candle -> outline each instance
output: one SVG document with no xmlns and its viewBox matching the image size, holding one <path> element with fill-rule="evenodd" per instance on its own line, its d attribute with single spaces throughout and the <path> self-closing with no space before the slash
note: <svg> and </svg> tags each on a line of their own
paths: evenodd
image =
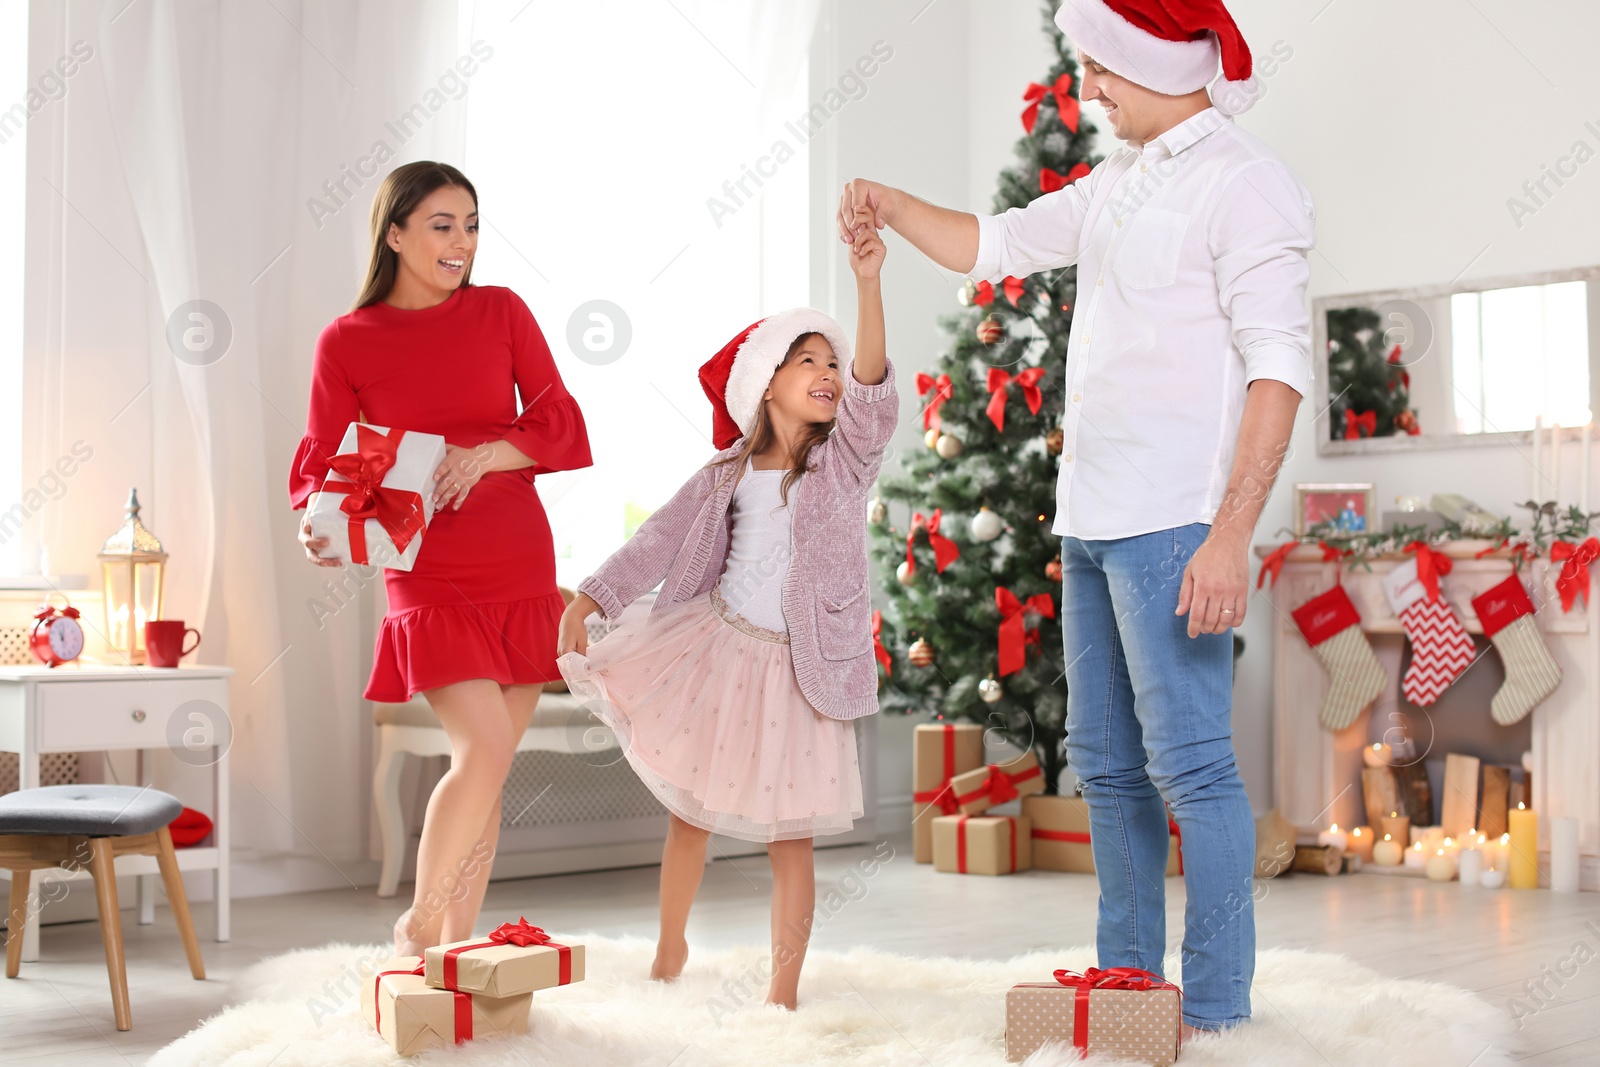
<svg viewBox="0 0 1600 1067">
<path fill-rule="evenodd" d="M 1348 835 L 1339 829 L 1338 824 L 1334 822 L 1329 829 L 1318 834 L 1317 842 L 1318 846 L 1335 846 L 1342 852 L 1347 850 L 1348 840 Z"/>
<path fill-rule="evenodd" d="M 1469 848 L 1461 851 L 1457 856 L 1459 871 L 1460 885 L 1464 888 L 1478 886 L 1483 867 L 1483 854 L 1479 849 Z"/>
<path fill-rule="evenodd" d="M 1374 855 L 1375 837 L 1372 828 L 1367 826 L 1352 828 L 1348 835 L 1347 850 L 1359 856 L 1363 863 L 1374 863 Z"/>
<path fill-rule="evenodd" d="M 1375 843 L 1372 850 L 1374 864 L 1381 866 L 1398 866 L 1401 862 L 1403 850 L 1398 842 L 1393 839 L 1391 835 L 1385 834 L 1381 840 Z"/>
<path fill-rule="evenodd" d="M 1551 838 L 1550 863 L 1550 887 L 1554 892 L 1573 893 L 1579 892 L 1579 826 L 1577 817 L 1553 817 L 1550 822 Z"/>
<path fill-rule="evenodd" d="M 1407 868 L 1424 869 L 1428 859 L 1428 854 L 1424 851 L 1422 841 L 1417 841 L 1411 848 L 1406 850 L 1404 864 Z"/>
<path fill-rule="evenodd" d="M 1390 836 L 1404 848 L 1410 844 L 1410 821 L 1408 817 L 1400 815 L 1396 812 L 1391 812 L 1386 816 L 1380 818 L 1380 832 Z"/>
<path fill-rule="evenodd" d="M 1439 845 L 1434 847 L 1448 856 L 1454 857 L 1459 854 L 1460 848 L 1452 837 L 1446 836 Z"/>
<path fill-rule="evenodd" d="M 1507 867 L 1510 848 L 1510 833 L 1503 833 L 1498 840 L 1495 850 L 1494 860 L 1489 866 L 1498 867 L 1504 873 Z"/>
<path fill-rule="evenodd" d="M 1532 481 L 1533 489 L 1530 499 L 1536 503 L 1544 501 L 1543 490 L 1542 469 L 1543 423 L 1542 416 L 1535 416 L 1532 436 L 1533 466 Z"/>
<path fill-rule="evenodd" d="M 1508 812 L 1509 830 L 1509 852 L 1507 860 L 1510 886 L 1515 889 L 1533 889 L 1538 887 L 1538 826 L 1536 813 L 1520 801 L 1517 808 Z"/>
<path fill-rule="evenodd" d="M 1457 872 L 1456 860 L 1441 848 L 1427 859 L 1425 870 L 1426 877 L 1431 881 L 1440 882 L 1445 882 L 1455 879 Z"/>
<path fill-rule="evenodd" d="M 1552 500 L 1559 501 L 1561 482 L 1561 444 L 1560 437 L 1561 427 L 1559 422 L 1552 424 L 1551 435 L 1552 484 L 1550 491 Z"/>
<path fill-rule="evenodd" d="M 1502 888 L 1505 883 L 1505 874 L 1503 870 L 1492 866 L 1485 869 L 1480 876 L 1479 883 L 1483 888 L 1494 889 Z"/>
<path fill-rule="evenodd" d="M 1376 743 L 1363 750 L 1363 759 L 1365 766 L 1374 768 L 1388 766 L 1391 759 L 1392 751 L 1389 745 L 1381 743 Z"/>
<path fill-rule="evenodd" d="M 1585 424 L 1582 430 L 1581 437 L 1579 505 L 1582 512 L 1587 515 L 1589 511 L 1590 451 L 1593 421 Z"/>
</svg>

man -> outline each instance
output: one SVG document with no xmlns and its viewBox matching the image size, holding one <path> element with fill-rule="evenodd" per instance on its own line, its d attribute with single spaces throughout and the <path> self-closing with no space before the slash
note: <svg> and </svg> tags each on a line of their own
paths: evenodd
<svg viewBox="0 0 1600 1067">
<path fill-rule="evenodd" d="M 1181 831 L 1187 899 L 1182 959 L 1184 1034 L 1223 1029 L 1248 1019 L 1255 953 L 1253 906 L 1254 826 L 1231 743 L 1231 629 L 1243 621 L 1248 601 L 1248 543 L 1285 451 L 1310 371 L 1306 286 L 1315 219 L 1310 196 L 1279 158 L 1230 119 L 1256 97 L 1249 50 L 1220 0 L 1063 0 L 1055 21 L 1080 50 L 1082 101 L 1100 101 L 1113 132 L 1125 144 L 1077 183 L 996 217 L 953 212 L 865 179 L 846 184 L 840 207 L 841 240 L 888 225 L 945 268 L 992 281 L 1076 264 L 1078 291 L 1065 368 L 1064 437 L 1053 531 L 1062 535 L 1062 610 L 1069 695 L 1067 757 L 1088 802 L 1099 891 L 1098 964 L 1163 971 L 1167 806 Z"/>
</svg>

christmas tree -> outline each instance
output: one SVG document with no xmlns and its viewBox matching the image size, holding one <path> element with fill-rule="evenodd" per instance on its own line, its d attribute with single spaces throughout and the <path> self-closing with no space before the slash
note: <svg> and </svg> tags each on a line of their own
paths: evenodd
<svg viewBox="0 0 1600 1067">
<path fill-rule="evenodd" d="M 885 561 L 887 602 L 880 633 L 881 708 L 983 722 L 1037 755 L 1050 793 L 1055 793 L 1063 759 L 1067 690 L 1059 615 L 1060 541 L 1051 531 L 1061 447 L 1064 374 L 1077 271 L 1070 267 L 991 285 L 966 283 L 956 297 L 964 307 L 939 321 L 952 340 L 934 372 L 916 375 L 928 448 L 904 457 L 900 475 L 882 479 L 869 519 L 876 549 Z M 1045 2 L 1042 15 L 1056 58 L 1043 81 L 1022 86 L 1024 136 L 1016 144 L 1017 164 L 1001 172 L 992 210 L 999 213 L 1055 191 L 1088 174 L 1098 158 L 1090 153 L 1094 130 L 1079 120 L 1078 67 L 1053 21 L 1055 3 Z"/>
<path fill-rule="evenodd" d="M 1336 440 L 1420 433 L 1417 414 L 1410 406 L 1408 372 L 1405 368 L 1401 344 L 1388 345 L 1379 312 L 1370 308 L 1354 307 L 1327 311 L 1330 391 L 1336 396 L 1330 406 L 1330 434 Z"/>
</svg>

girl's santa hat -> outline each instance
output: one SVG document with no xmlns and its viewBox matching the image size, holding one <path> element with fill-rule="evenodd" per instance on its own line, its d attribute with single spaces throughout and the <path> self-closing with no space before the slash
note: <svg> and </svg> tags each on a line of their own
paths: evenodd
<svg viewBox="0 0 1600 1067">
<path fill-rule="evenodd" d="M 1253 77 L 1251 51 L 1222 0 L 1064 0 L 1054 17 L 1059 29 L 1089 57 L 1124 78 L 1164 95 L 1184 95 L 1210 85 L 1212 104 L 1224 114 L 1237 115 L 1249 109 L 1260 95 L 1260 86 Z"/>
<path fill-rule="evenodd" d="M 773 374 L 783 362 L 792 343 L 803 334 L 818 333 L 829 343 L 842 368 L 848 368 L 852 353 L 844 330 L 830 315 L 810 307 L 798 307 L 769 316 L 744 329 L 699 369 L 699 379 L 713 407 L 714 446 L 721 451 L 749 432 Z"/>
</svg>

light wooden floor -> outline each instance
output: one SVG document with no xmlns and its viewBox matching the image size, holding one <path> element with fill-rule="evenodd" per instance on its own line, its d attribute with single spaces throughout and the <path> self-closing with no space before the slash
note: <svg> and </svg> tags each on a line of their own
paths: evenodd
<svg viewBox="0 0 1600 1067">
<path fill-rule="evenodd" d="M 1388 975 L 1432 979 L 1476 990 L 1502 1012 L 1529 980 L 1545 979 L 1542 1010 L 1524 1022 L 1521 1054 L 1529 1067 L 1600 1064 L 1600 895 L 1471 890 L 1398 877 L 1296 875 L 1269 882 L 1258 909 L 1258 944 L 1343 953 Z M 158 908 L 156 925 L 142 928 L 123 912 L 134 1030 L 115 1032 L 97 923 L 48 926 L 42 933 L 42 961 L 24 965 L 20 979 L 0 982 L 0 1061 L 11 1067 L 75 1064 L 136 1064 L 223 1006 L 229 980 L 262 957 L 334 941 L 385 942 L 402 903 L 378 899 L 371 890 L 343 890 L 234 902 L 234 940 L 224 945 L 203 938 L 210 925 L 209 905 L 195 907 L 209 977 L 204 983 L 189 979 L 169 911 Z M 1045 946 L 1089 944 L 1093 939 L 1096 890 L 1093 877 L 1036 872 L 1002 878 L 940 874 L 911 862 L 909 839 L 890 839 L 897 853 L 842 909 L 822 922 L 813 946 L 837 950 L 862 942 L 904 954 L 1004 957 Z M 492 883 L 484 914 L 496 918 L 521 914 L 549 929 L 655 936 L 656 868 L 649 868 Z M 711 863 L 690 926 L 691 945 L 714 947 L 766 941 L 770 875 L 761 856 Z M 818 850 L 818 900 L 871 850 L 860 846 Z M 1169 945 L 1181 937 L 1182 881 L 1169 879 Z M 1589 961 L 1563 980 L 1556 969 L 1585 940 Z"/>
</svg>

